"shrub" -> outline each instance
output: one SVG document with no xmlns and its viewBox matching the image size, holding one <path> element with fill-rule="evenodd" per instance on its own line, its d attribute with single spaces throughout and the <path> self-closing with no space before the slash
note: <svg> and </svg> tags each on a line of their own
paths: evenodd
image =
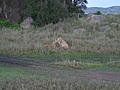
<svg viewBox="0 0 120 90">
<path fill-rule="evenodd" d="M 21 27 L 17 24 L 15 24 L 9 21 L 0 19 L 0 28 L 6 27 L 7 28 L 12 28 L 19 29 Z"/>
</svg>

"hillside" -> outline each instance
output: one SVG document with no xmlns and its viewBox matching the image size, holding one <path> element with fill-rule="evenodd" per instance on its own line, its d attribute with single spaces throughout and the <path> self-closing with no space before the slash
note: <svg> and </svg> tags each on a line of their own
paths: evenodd
<svg viewBox="0 0 120 90">
<path fill-rule="evenodd" d="M 44 27 L 33 29 L 23 30 L 25 29 L 17 30 L 12 30 L 5 28 L 3 28 L 0 32 L 0 54 L 22 53 L 36 52 L 40 53 L 53 52 L 61 53 L 61 52 L 86 53 L 120 53 L 120 15 L 105 15 L 105 16 L 104 20 L 98 23 L 91 23 L 91 21 L 86 18 L 86 17 L 78 19 L 68 19 L 62 22 L 60 22 L 56 24 L 50 24 Z M 57 45 L 56 49 L 48 48 L 47 48 L 44 46 L 50 44 L 57 38 L 61 36 L 66 42 L 67 42 L 70 48 L 71 49 L 65 50 L 59 47 L 59 45 Z M 108 30 L 103 30 L 106 29 Z"/>
<path fill-rule="evenodd" d="M 105 8 L 99 7 L 91 7 L 86 9 L 85 12 L 86 13 L 90 13 L 90 12 L 94 13 L 98 11 L 99 11 L 104 14 L 120 14 L 120 6 L 114 6 L 112 7 Z"/>
</svg>

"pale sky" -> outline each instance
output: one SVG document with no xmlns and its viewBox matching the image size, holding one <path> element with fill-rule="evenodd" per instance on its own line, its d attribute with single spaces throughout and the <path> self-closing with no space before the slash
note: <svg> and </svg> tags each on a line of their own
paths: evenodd
<svg viewBox="0 0 120 90">
<path fill-rule="evenodd" d="M 88 2 L 87 7 L 107 7 L 116 6 L 120 6 L 120 0 L 87 0 Z"/>
</svg>

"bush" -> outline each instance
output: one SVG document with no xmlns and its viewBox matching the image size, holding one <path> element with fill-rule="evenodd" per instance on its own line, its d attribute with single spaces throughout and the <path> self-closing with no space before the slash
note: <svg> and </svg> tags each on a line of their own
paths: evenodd
<svg viewBox="0 0 120 90">
<path fill-rule="evenodd" d="M 0 28 L 7 27 L 5 28 L 10 28 L 19 29 L 21 27 L 17 24 L 15 24 L 9 21 L 0 19 Z"/>
<path fill-rule="evenodd" d="M 60 19 L 62 19 L 66 18 L 68 14 L 67 7 L 61 3 L 57 0 L 26 0 L 26 8 L 24 12 L 24 15 L 22 16 L 26 17 L 30 16 L 34 19 L 34 23 L 32 23 L 36 26 L 43 26 L 50 23 L 54 23 L 54 24 L 58 22 L 59 22 Z"/>
</svg>

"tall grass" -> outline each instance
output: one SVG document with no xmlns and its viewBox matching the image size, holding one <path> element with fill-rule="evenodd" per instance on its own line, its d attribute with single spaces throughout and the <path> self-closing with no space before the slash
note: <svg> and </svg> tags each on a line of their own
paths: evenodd
<svg viewBox="0 0 120 90">
<path fill-rule="evenodd" d="M 120 84 L 110 83 L 106 83 L 104 82 L 105 83 L 96 82 L 92 83 L 94 82 L 70 82 L 59 79 L 47 80 L 43 81 L 39 80 L 25 79 L 19 79 L 15 80 L 9 79 L 11 80 L 5 80 L 7 81 L 0 80 L 0 90 L 119 90 L 120 88 Z"/>
<path fill-rule="evenodd" d="M 107 17 L 101 22 L 96 24 L 90 23 L 89 24 L 89 20 L 86 19 L 88 18 L 82 18 L 77 20 L 75 19 L 67 19 L 67 20 L 63 22 L 59 22 L 59 23 L 54 25 L 52 24 L 46 26 L 41 28 L 25 30 L 17 30 L 5 29 L 5 28 L 0 30 L 0 54 L 3 54 L 8 53 L 6 54 L 15 53 L 25 53 L 36 52 L 38 53 L 55 52 L 59 53 L 64 52 L 70 52 L 75 53 L 73 52 L 88 53 L 120 53 L 120 19 L 120 15 L 108 15 L 104 16 Z M 70 49 L 69 50 L 65 50 L 61 48 L 60 49 L 58 44 L 56 49 L 49 49 L 44 46 L 45 45 L 54 41 L 58 36 L 60 36 L 67 42 L 70 47 Z M 104 25 L 109 25 L 111 28 L 111 30 L 107 32 L 104 32 L 99 28 Z M 83 28 L 87 30 L 86 32 L 77 34 L 73 33 L 74 30 L 79 28 Z"/>
</svg>

